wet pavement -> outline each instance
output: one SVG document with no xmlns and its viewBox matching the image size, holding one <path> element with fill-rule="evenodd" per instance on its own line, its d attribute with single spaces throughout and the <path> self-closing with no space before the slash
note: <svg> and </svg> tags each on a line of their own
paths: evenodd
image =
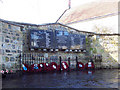
<svg viewBox="0 0 120 90">
<path fill-rule="evenodd" d="M 25 74 L 21 75 L 21 76 L 10 79 L 9 77 L 2 79 L 2 87 L 5 88 L 118 88 L 118 84 L 120 84 L 120 78 L 118 77 L 120 74 L 120 70 L 116 69 L 108 69 L 103 70 L 95 70 L 92 74 L 92 71 L 79 71 L 65 72 L 57 73 L 59 72 L 49 73 L 39 73 Z"/>
</svg>

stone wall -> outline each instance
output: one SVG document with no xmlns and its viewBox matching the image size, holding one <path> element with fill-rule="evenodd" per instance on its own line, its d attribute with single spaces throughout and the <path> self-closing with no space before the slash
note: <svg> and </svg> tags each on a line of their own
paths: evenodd
<svg viewBox="0 0 120 90">
<path fill-rule="evenodd" d="M 120 38 L 118 35 L 95 35 L 90 39 L 92 40 L 91 43 L 91 48 L 90 49 L 91 55 L 95 55 L 93 56 L 98 55 L 102 55 L 102 64 L 101 62 L 102 66 L 100 67 L 107 68 L 118 68 L 118 56 L 119 58 L 118 54 L 119 55 L 118 51 L 119 53 L 118 47 L 120 44 L 118 42 L 118 38 Z"/>
<path fill-rule="evenodd" d="M 18 62 L 18 57 L 22 51 L 22 43 L 23 37 L 22 39 L 22 34 L 20 26 L 17 26 L 9 24 L 4 22 L 0 22 L 0 62 L 1 68 L 5 68 L 11 70 L 11 69 L 14 70 L 19 68 L 18 64 L 19 60 Z"/>
</svg>

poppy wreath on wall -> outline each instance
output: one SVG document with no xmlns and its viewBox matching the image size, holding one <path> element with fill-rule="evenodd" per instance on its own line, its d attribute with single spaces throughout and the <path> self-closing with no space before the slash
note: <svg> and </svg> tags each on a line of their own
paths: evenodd
<svg viewBox="0 0 120 90">
<path fill-rule="evenodd" d="M 85 66 L 82 62 L 78 62 L 77 64 L 77 68 L 80 70 L 82 70 L 86 67 Z"/>
<path fill-rule="evenodd" d="M 22 68 L 24 72 L 29 72 L 30 70 L 29 66 L 26 64 L 22 64 Z"/>
<path fill-rule="evenodd" d="M 44 70 L 47 71 L 51 71 L 50 64 L 48 63 L 44 63 Z"/>
<path fill-rule="evenodd" d="M 32 64 L 30 68 L 30 71 L 33 72 L 38 72 L 39 70 L 38 64 Z"/>
<path fill-rule="evenodd" d="M 39 71 L 44 71 L 44 67 L 45 63 L 42 63 L 38 64 Z"/>
<path fill-rule="evenodd" d="M 88 69 L 94 69 L 95 67 L 93 63 L 91 62 L 89 62 L 85 64 L 85 68 Z"/>
<path fill-rule="evenodd" d="M 62 68 L 63 72 L 64 70 L 68 70 L 69 65 L 64 61 L 62 63 Z"/>
<path fill-rule="evenodd" d="M 50 67 L 51 71 L 58 70 L 58 68 L 57 70 L 58 66 L 57 63 L 53 62 L 51 62 Z"/>
</svg>

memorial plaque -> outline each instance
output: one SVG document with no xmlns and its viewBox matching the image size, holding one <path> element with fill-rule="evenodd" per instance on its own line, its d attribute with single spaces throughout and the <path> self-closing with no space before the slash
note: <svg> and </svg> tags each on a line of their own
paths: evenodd
<svg viewBox="0 0 120 90">
<path fill-rule="evenodd" d="M 69 32 L 60 30 L 56 30 L 55 33 L 55 37 L 56 41 L 55 39 L 56 43 L 56 46 L 55 47 L 59 49 L 69 49 L 70 45 L 70 40 L 69 36 L 70 38 Z"/>
<path fill-rule="evenodd" d="M 31 45 L 31 48 L 54 48 L 54 34 L 52 30 L 31 30 L 30 35 L 30 39 L 31 43 L 30 47 Z"/>
<path fill-rule="evenodd" d="M 53 30 L 46 30 L 46 48 L 54 48 L 55 47 L 54 44 L 55 46 L 54 38 L 54 34 Z"/>
<path fill-rule="evenodd" d="M 31 38 L 31 48 L 45 48 L 46 44 L 46 36 L 44 30 L 31 30 L 30 36 Z"/>
<path fill-rule="evenodd" d="M 71 39 L 71 45 L 70 49 L 85 49 L 85 45 L 86 47 L 85 42 L 85 35 L 75 33 L 71 33 L 70 35 Z"/>
<path fill-rule="evenodd" d="M 70 37 L 71 35 L 71 49 L 80 49 L 80 43 L 81 39 L 80 41 L 80 35 L 78 34 L 71 33 Z"/>
<path fill-rule="evenodd" d="M 52 30 L 30 30 L 30 48 L 33 49 L 85 49 L 85 45 L 86 47 L 85 42 L 86 44 L 85 40 L 85 38 L 86 40 L 85 35 L 74 33 L 70 33 L 66 30 L 58 30 L 58 29 L 54 31 Z"/>
</svg>

